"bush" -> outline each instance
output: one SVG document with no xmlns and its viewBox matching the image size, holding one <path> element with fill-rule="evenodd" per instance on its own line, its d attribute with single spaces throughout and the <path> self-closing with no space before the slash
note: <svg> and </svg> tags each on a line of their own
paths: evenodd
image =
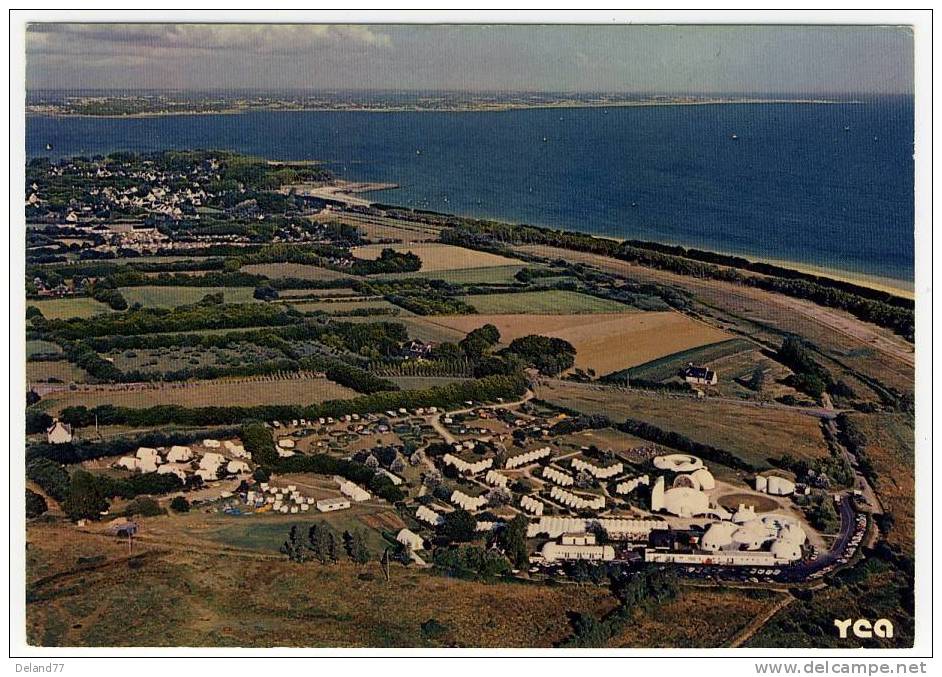
<svg viewBox="0 0 942 677">
<path fill-rule="evenodd" d="M 170 508 L 175 512 L 182 513 L 189 512 L 190 508 L 190 502 L 182 496 L 175 496 L 170 503 Z"/>
<path fill-rule="evenodd" d="M 161 515 L 166 514 L 166 511 L 160 507 L 159 503 L 153 498 L 143 496 L 135 499 L 128 503 L 124 511 L 124 515 L 128 517 L 135 515 L 140 515 L 146 517 Z"/>
<path fill-rule="evenodd" d="M 44 498 L 40 495 L 26 488 L 25 493 L 25 513 L 27 518 L 34 518 L 40 516 L 48 510 L 48 506 Z"/>
</svg>

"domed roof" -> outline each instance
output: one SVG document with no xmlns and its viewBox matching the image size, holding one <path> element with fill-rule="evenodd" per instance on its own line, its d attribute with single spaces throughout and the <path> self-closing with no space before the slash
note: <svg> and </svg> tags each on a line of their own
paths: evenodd
<svg viewBox="0 0 942 677">
<path fill-rule="evenodd" d="M 772 495 L 789 495 L 795 491 L 795 484 L 790 480 L 773 475 L 767 477 L 767 492 Z"/>
<path fill-rule="evenodd" d="M 777 559 L 790 562 L 800 559 L 802 555 L 800 543 L 790 540 L 777 539 L 772 545 L 771 552 Z"/>
<path fill-rule="evenodd" d="M 702 488 L 700 483 L 694 474 L 680 474 L 676 476 L 673 483 L 673 487 L 677 488 L 686 487 L 698 490 Z"/>
<path fill-rule="evenodd" d="M 799 545 L 803 544 L 807 537 L 805 532 L 798 524 L 788 524 L 779 531 L 778 540 L 791 541 Z"/>
<path fill-rule="evenodd" d="M 757 515 L 753 506 L 749 505 L 740 504 L 738 509 L 734 514 L 732 520 L 735 522 L 741 524 L 756 519 Z"/>
<path fill-rule="evenodd" d="M 701 540 L 701 548 L 710 551 L 717 551 L 731 545 L 733 541 L 732 537 L 734 532 L 739 529 L 738 525 L 731 522 L 714 522 L 709 526 Z"/>
<path fill-rule="evenodd" d="M 686 454 L 669 454 L 655 457 L 652 462 L 656 468 L 676 472 L 691 472 L 704 467 L 702 460 L 697 457 Z"/>
<path fill-rule="evenodd" d="M 696 489 L 688 487 L 677 487 L 664 492 L 663 507 L 670 513 L 682 517 L 690 517 L 708 512 L 709 504 L 707 495 Z"/>
<path fill-rule="evenodd" d="M 742 524 L 732 535 L 733 541 L 742 545 L 748 549 L 759 549 L 767 541 L 774 537 L 775 533 L 771 531 L 760 519 L 754 519 Z"/>
<path fill-rule="evenodd" d="M 715 480 L 712 474 L 705 468 L 701 468 L 691 473 L 691 477 L 695 479 L 699 484 L 700 488 L 705 491 L 710 491 L 716 488 Z"/>
</svg>

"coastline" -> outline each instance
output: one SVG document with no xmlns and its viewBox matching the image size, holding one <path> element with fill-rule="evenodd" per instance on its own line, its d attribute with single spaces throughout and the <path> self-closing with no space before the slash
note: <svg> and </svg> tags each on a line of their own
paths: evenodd
<svg viewBox="0 0 942 677">
<path fill-rule="evenodd" d="M 126 114 L 99 114 L 26 110 L 26 116 L 59 118 L 124 119 L 141 119 L 178 116 L 235 115 L 257 112 L 282 112 L 286 113 L 309 112 L 353 112 L 376 113 L 426 112 L 450 113 L 503 112 L 521 110 L 665 107 L 684 106 L 757 105 L 860 105 L 865 102 L 857 100 L 801 99 L 717 99 L 698 101 L 612 101 L 582 102 L 566 101 L 541 103 L 505 103 L 435 107 L 409 106 L 375 106 L 353 107 L 323 106 L 305 106 L 293 108 L 284 108 L 273 106 L 265 106 L 234 108 L 211 111 L 157 111 Z"/>
</svg>

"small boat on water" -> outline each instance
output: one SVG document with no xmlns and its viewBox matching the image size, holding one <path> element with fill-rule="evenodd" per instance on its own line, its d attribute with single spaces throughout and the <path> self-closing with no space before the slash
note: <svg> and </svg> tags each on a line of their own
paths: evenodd
<svg viewBox="0 0 942 677">
<path fill-rule="evenodd" d="M 738 135 L 734 134 L 732 134 L 730 138 L 735 141 L 738 140 Z"/>
<path fill-rule="evenodd" d="M 50 143 L 46 143 L 45 148 L 48 151 L 53 149 L 53 145 Z"/>
</svg>

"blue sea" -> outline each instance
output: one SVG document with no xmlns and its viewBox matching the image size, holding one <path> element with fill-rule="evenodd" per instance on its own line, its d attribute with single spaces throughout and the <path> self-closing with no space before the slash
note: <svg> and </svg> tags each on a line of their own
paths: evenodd
<svg viewBox="0 0 942 677">
<path fill-rule="evenodd" d="M 320 160 L 343 179 L 398 183 L 399 189 L 373 194 L 378 201 L 450 213 L 555 227 L 611 236 L 667 242 L 913 282 L 914 269 L 913 108 L 911 97 L 887 97 L 856 104 L 759 104 L 520 110 L 501 112 L 274 112 L 125 119 L 29 116 L 26 125 L 27 157 L 105 154 L 117 150 L 145 151 L 172 148 L 221 148 L 283 160 Z"/>
</svg>

